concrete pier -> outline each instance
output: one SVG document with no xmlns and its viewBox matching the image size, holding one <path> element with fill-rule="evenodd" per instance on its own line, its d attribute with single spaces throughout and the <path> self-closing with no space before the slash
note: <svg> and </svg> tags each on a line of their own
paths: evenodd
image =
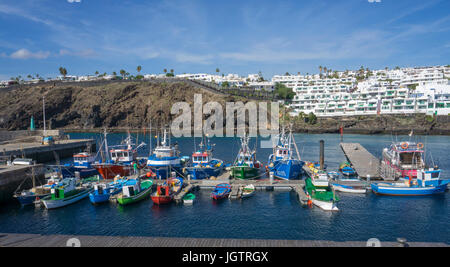
<svg viewBox="0 0 450 267">
<path fill-rule="evenodd" d="M 71 157 L 75 153 L 85 151 L 87 147 L 91 147 L 91 151 L 95 151 L 96 147 L 96 142 L 92 139 L 80 139 L 76 140 L 57 140 L 54 144 L 50 145 L 43 145 L 42 143 L 34 141 L 34 142 L 11 142 L 3 144 L 0 144 L 0 156 L 4 157 L 13 156 L 18 157 L 31 158 L 38 163 L 43 163 L 53 161 L 55 160 L 54 151 L 57 153 L 60 158 L 64 158 Z"/>
<path fill-rule="evenodd" d="M 370 176 L 370 179 L 381 179 L 380 172 L 380 160 L 378 159 L 365 149 L 361 144 L 355 143 L 341 143 L 340 146 L 345 155 L 348 160 L 353 166 L 357 173 L 360 177 L 366 179 Z"/>
<path fill-rule="evenodd" d="M 236 239 L 192 238 L 148 237 L 124 236 L 86 236 L 78 235 L 74 236 L 66 235 L 48 235 L 32 234 L 0 233 L 0 247 L 64 247 L 78 245 L 81 247 L 221 247 L 225 248 L 248 247 L 258 247 L 262 248 L 266 247 L 367 247 L 367 241 L 346 241 L 342 242 L 319 240 L 279 240 L 257 239 Z M 445 243 L 409 242 L 404 243 L 394 242 L 385 242 L 381 241 L 381 247 L 403 247 L 406 245 L 410 247 L 450 247 Z"/>
<path fill-rule="evenodd" d="M 0 166 L 0 203 L 7 201 L 12 199 L 14 192 L 22 182 L 26 179 L 22 186 L 23 189 L 28 189 L 32 187 L 32 168 L 34 168 L 35 178 L 38 185 L 44 181 L 44 169 L 43 165 L 35 165 L 33 166 Z"/>
</svg>

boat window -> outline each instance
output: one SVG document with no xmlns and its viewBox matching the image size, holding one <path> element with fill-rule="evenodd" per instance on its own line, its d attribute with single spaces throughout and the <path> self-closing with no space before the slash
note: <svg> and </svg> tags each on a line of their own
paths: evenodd
<svg viewBox="0 0 450 267">
<path fill-rule="evenodd" d="M 439 178 L 440 174 L 440 172 L 433 172 L 432 171 L 431 176 L 433 179 Z"/>
<path fill-rule="evenodd" d="M 419 153 L 400 153 L 400 159 L 402 164 L 417 164 L 421 163 L 421 154 Z"/>
<path fill-rule="evenodd" d="M 116 153 L 111 153 L 111 155 L 114 159 L 116 156 L 117 158 Z"/>
</svg>

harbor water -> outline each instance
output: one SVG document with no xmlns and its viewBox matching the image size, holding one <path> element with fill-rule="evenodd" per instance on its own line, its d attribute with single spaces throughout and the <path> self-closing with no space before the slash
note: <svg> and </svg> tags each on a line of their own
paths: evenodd
<svg viewBox="0 0 450 267">
<path fill-rule="evenodd" d="M 215 202 L 210 199 L 210 190 L 198 190 L 195 204 L 191 206 L 180 205 L 154 206 L 150 199 L 130 206 L 122 207 L 112 203 L 97 206 L 93 206 L 88 199 L 62 209 L 52 210 L 36 209 L 32 207 L 22 207 L 14 201 L 0 205 L 0 232 L 13 233 L 61 234 L 76 235 L 99 235 L 218 238 L 286 239 L 309 240 L 364 241 L 374 237 L 384 241 L 395 241 L 397 237 L 403 237 L 412 242 L 441 242 L 450 243 L 450 193 L 425 197 L 400 197 L 378 196 L 371 193 L 364 195 L 355 195 L 339 193 L 341 200 L 338 204 L 340 211 L 335 213 L 325 212 L 317 208 L 306 208 L 301 206 L 295 193 L 287 191 L 259 191 L 251 198 L 243 200 L 226 200 Z M 345 158 L 339 146 L 341 136 L 334 134 L 296 134 L 295 138 L 303 160 L 319 161 L 319 141 L 323 139 L 325 143 L 325 161 L 329 171 L 336 170 Z M 425 144 L 427 161 L 440 166 L 443 171 L 442 176 L 447 179 L 450 174 L 450 136 L 415 136 L 414 140 Z M 344 141 L 350 143 L 360 143 L 377 157 L 381 157 L 382 149 L 395 141 L 409 140 L 409 136 L 372 135 L 344 135 Z M 222 159 L 227 163 L 232 163 L 239 149 L 239 138 L 213 138 L 214 148 L 214 157 Z M 179 138 L 171 140 L 178 143 L 182 155 L 190 155 L 194 148 L 193 138 Z M 272 149 L 258 146 L 257 159 L 266 164 Z M 120 143 L 127 136 L 123 134 L 109 134 L 108 139 L 109 145 Z M 71 138 L 94 138 L 100 142 L 100 134 L 71 134 Z M 137 141 L 149 144 L 149 135 L 140 134 Z M 149 151 L 148 147 L 139 152 L 141 156 L 147 156 Z"/>
</svg>

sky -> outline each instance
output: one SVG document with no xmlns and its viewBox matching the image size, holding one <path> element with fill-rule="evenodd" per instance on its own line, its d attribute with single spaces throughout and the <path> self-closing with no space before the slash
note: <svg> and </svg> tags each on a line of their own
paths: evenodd
<svg viewBox="0 0 450 267">
<path fill-rule="evenodd" d="M 267 77 L 277 74 L 292 73 L 318 73 L 320 65 L 335 70 L 357 69 L 361 66 L 376 69 L 413 66 L 450 65 L 450 0 L 294 0 L 290 1 L 256 0 L 24 0 L 0 0 L 0 80 L 21 75 L 38 74 L 43 78 L 59 75 L 59 66 L 65 67 L 70 75 L 119 72 L 121 68 L 135 75 L 137 65 L 142 65 L 142 73 L 162 73 L 164 69 L 174 69 L 175 73 L 215 73 L 217 67 L 221 73 L 236 73 L 242 75 L 261 72 Z"/>
</svg>

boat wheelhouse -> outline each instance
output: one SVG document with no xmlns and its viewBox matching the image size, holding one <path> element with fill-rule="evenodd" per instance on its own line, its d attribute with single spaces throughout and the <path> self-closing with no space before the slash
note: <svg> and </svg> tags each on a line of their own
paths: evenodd
<svg viewBox="0 0 450 267">
<path fill-rule="evenodd" d="M 241 139 L 241 147 L 236 159 L 231 169 L 231 176 L 238 179 L 252 179 L 259 178 L 262 165 L 259 161 L 256 160 L 256 150 L 251 150 L 249 147 L 249 137 L 245 134 Z"/>
<path fill-rule="evenodd" d="M 412 176 L 413 178 L 417 178 L 417 170 L 423 169 L 427 168 L 424 159 L 424 146 L 422 143 L 408 142 L 402 142 L 400 143 L 393 143 L 390 147 L 383 150 L 383 163 L 392 168 L 399 173 L 401 177 L 405 177 Z"/>
<path fill-rule="evenodd" d="M 154 150 L 152 155 L 148 157 L 147 165 L 158 178 L 163 179 L 169 178 L 169 174 L 174 170 L 179 173 L 181 170 L 182 165 L 179 151 L 177 145 L 172 145 L 170 141 L 170 137 L 168 138 L 167 130 L 164 129 L 162 142 L 158 142 L 157 146 Z"/>
<path fill-rule="evenodd" d="M 304 162 L 300 158 L 296 144 L 291 130 L 287 136 L 286 136 L 284 127 L 279 138 L 278 144 L 273 148 L 274 152 L 269 156 L 268 165 L 269 170 L 274 173 L 274 176 L 279 179 L 291 180 L 292 179 L 298 179 L 303 172 L 303 168 Z M 293 147 L 295 147 L 297 154 L 297 158 L 294 158 Z"/>
<path fill-rule="evenodd" d="M 199 146 L 199 150 L 198 150 L 192 154 L 192 162 L 191 167 L 186 168 L 187 174 L 191 175 L 191 179 L 197 180 L 206 179 L 212 177 L 218 177 L 224 169 L 224 163 L 222 160 L 213 158 L 212 149 L 213 145 L 210 144 L 208 139 L 207 145 L 203 144 L 203 139 Z"/>
</svg>

